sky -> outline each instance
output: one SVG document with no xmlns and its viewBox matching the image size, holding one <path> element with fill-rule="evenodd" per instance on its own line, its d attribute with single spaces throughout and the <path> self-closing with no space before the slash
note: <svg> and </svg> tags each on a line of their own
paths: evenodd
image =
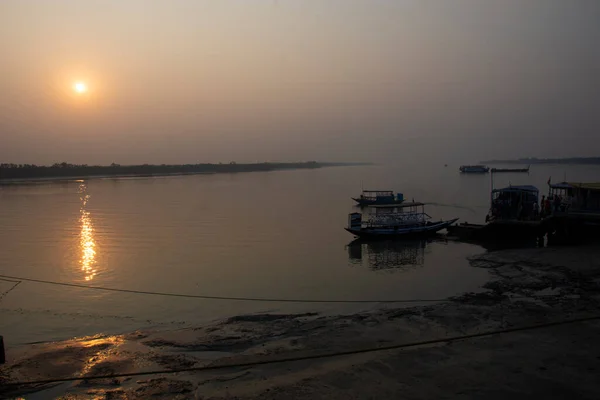
<svg viewBox="0 0 600 400">
<path fill-rule="evenodd" d="M 48 164 L 59 162 L 106 164 L 284 161 L 349 161 L 472 162 L 487 158 L 600 156 L 600 3 L 596 0 L 363 0 L 52 0 L 1 0 L 0 9 L 0 162 Z M 73 89 L 76 83 L 84 84 L 83 94 Z"/>
</svg>

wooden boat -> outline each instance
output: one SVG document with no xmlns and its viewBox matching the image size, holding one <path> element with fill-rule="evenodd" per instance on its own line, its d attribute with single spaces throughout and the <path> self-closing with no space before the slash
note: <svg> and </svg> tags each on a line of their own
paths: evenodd
<svg viewBox="0 0 600 400">
<path fill-rule="evenodd" d="M 529 165 L 527 168 L 492 168 L 491 171 L 493 173 L 529 173 L 530 167 Z"/>
<path fill-rule="evenodd" d="M 534 186 L 526 185 L 520 186 L 511 186 L 500 189 L 493 189 L 491 195 L 491 203 L 489 213 L 486 218 L 486 222 L 502 221 L 504 222 L 533 221 L 539 219 L 539 190 Z"/>
<path fill-rule="evenodd" d="M 449 235 L 465 240 L 481 241 L 486 240 L 521 240 L 527 237 L 538 237 L 544 233 L 544 224 L 540 217 L 538 204 L 539 190 L 533 186 L 526 185 L 522 186 L 510 186 L 505 188 L 492 190 L 490 210 L 486 218 L 485 224 L 459 224 L 448 228 Z"/>
<path fill-rule="evenodd" d="M 377 205 L 372 207 L 373 212 L 369 214 L 353 213 L 349 214 L 347 231 L 358 237 L 366 237 L 373 238 L 377 237 L 416 236 L 428 236 L 448 227 L 457 221 L 458 218 L 450 220 L 431 221 L 431 217 L 424 211 L 424 203 L 413 202 L 394 205 Z"/>
<path fill-rule="evenodd" d="M 402 193 L 393 194 L 395 193 L 392 191 L 368 190 L 363 190 L 360 197 L 355 198 L 351 198 L 361 206 L 382 205 L 400 204 L 405 200 Z"/>
<path fill-rule="evenodd" d="M 488 173 L 490 169 L 487 166 L 483 165 L 462 165 L 464 166 L 460 166 L 459 171 L 462 173 Z"/>
<path fill-rule="evenodd" d="M 564 238 L 571 238 L 576 239 L 598 237 L 600 234 L 600 182 L 568 182 L 552 183 L 548 180 L 549 191 L 544 210 L 545 220 L 548 226 L 548 231 L 556 234 Z"/>
</svg>

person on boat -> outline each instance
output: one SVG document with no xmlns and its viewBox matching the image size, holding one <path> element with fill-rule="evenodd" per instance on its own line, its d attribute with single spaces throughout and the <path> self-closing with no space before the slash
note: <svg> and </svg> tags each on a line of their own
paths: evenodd
<svg viewBox="0 0 600 400">
<path fill-rule="evenodd" d="M 560 211 L 560 208 L 561 200 L 560 196 L 556 195 L 554 197 L 554 211 L 556 212 Z"/>
<path fill-rule="evenodd" d="M 551 215 L 552 213 L 552 207 L 551 203 L 550 196 L 548 196 L 545 201 L 545 208 L 547 215 Z"/>
<path fill-rule="evenodd" d="M 540 214 L 539 204 L 536 202 L 534 202 L 533 205 L 533 219 L 536 220 L 539 218 Z"/>
</svg>

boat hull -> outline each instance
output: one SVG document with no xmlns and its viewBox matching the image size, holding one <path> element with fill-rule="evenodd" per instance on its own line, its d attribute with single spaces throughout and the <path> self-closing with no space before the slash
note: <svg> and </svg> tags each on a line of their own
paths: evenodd
<svg viewBox="0 0 600 400">
<path fill-rule="evenodd" d="M 493 221 L 486 224 L 476 225 L 478 224 L 467 224 L 467 223 L 455 225 L 448 228 L 449 235 L 454 236 L 462 240 L 469 240 L 473 241 L 482 240 L 512 240 L 530 237 L 536 238 L 545 233 L 545 228 L 542 221 L 512 221 Z"/>
<path fill-rule="evenodd" d="M 460 173 L 488 173 L 490 169 L 489 167 L 481 165 L 464 165 L 459 168 Z"/>
<path fill-rule="evenodd" d="M 428 224 L 426 225 L 414 226 L 403 228 L 366 228 L 358 229 L 344 228 L 349 232 L 358 237 L 363 238 L 373 238 L 396 237 L 420 237 L 432 235 L 450 226 L 458 220 L 458 218 L 451 220 Z"/>
</svg>

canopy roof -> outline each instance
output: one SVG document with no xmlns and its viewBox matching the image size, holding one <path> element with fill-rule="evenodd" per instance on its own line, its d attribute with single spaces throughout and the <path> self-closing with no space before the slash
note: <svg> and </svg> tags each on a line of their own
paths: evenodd
<svg viewBox="0 0 600 400">
<path fill-rule="evenodd" d="M 494 193 L 499 192 L 528 192 L 539 193 L 539 191 L 537 187 L 530 185 L 522 185 L 520 186 L 510 186 L 505 188 L 499 189 L 494 189 L 493 191 Z"/>
<path fill-rule="evenodd" d="M 600 182 L 560 182 L 562 183 L 550 184 L 549 186 L 554 189 L 565 189 L 578 188 L 582 189 L 600 191 Z"/>
<path fill-rule="evenodd" d="M 378 205 L 374 205 L 371 207 L 378 208 L 402 208 L 413 207 L 424 206 L 425 204 L 426 203 L 416 202 L 409 202 L 405 203 L 396 204 Z"/>
</svg>

